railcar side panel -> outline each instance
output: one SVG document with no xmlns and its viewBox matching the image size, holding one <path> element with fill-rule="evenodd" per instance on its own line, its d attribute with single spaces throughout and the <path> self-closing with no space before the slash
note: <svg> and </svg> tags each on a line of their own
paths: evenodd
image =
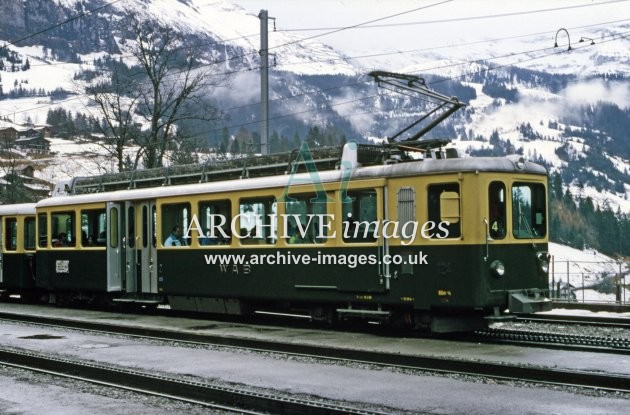
<svg viewBox="0 0 630 415">
<path fill-rule="evenodd" d="M 18 292 L 21 290 L 30 290 L 35 288 L 35 276 L 36 274 L 35 253 L 16 253 L 8 254 L 6 253 L 2 255 L 2 267 L 3 269 L 2 282 L 0 282 L 0 289 L 12 292 Z"/>
<path fill-rule="evenodd" d="M 37 252 L 37 286 L 50 290 L 64 290 L 98 292 L 107 293 L 107 266 L 105 250 L 80 250 L 45 250 Z"/>
</svg>

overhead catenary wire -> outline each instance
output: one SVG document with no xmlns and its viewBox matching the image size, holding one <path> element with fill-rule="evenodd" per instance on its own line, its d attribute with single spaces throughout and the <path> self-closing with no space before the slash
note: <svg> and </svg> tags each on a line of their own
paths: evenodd
<svg viewBox="0 0 630 415">
<path fill-rule="evenodd" d="M 606 1 L 594 3 L 593 2 L 577 5 L 558 7 L 543 9 L 528 10 L 524 11 L 472 16 L 453 18 L 430 20 L 414 22 L 404 22 L 384 24 L 374 25 L 368 23 L 352 28 L 361 29 L 417 25 L 436 24 L 487 19 L 500 18 L 532 14 L 544 13 L 548 12 L 599 6 L 630 1 L 630 0 L 610 0 Z M 321 36 L 333 33 L 338 30 L 346 30 L 348 27 L 323 27 L 319 28 L 305 28 L 287 29 L 277 30 L 280 32 L 319 31 L 330 31 Z"/>
<path fill-rule="evenodd" d="M 563 49 L 564 50 L 555 50 L 550 53 L 538 56 L 531 57 L 513 62 L 501 64 L 471 72 L 466 72 L 462 74 L 442 78 L 431 82 L 427 82 L 427 85 L 432 85 L 453 80 L 462 78 L 486 71 L 491 71 L 522 63 L 570 52 Z M 337 106 L 346 105 L 356 102 L 377 98 L 380 94 L 373 94 L 346 101 L 340 102 L 302 111 L 287 113 L 274 116 L 269 118 L 270 121 L 303 114 L 316 111 L 320 111 L 323 109 L 330 109 Z M 192 139 L 199 139 L 203 138 L 208 134 L 216 133 L 220 131 L 224 128 L 232 129 L 257 124 L 261 121 L 250 121 L 250 122 L 235 124 L 221 127 L 202 132 L 190 137 Z M 593 48 L 600 44 L 616 40 L 630 34 L 630 31 L 615 35 L 617 37 L 605 41 L 601 41 L 594 45 L 587 44 L 573 49 Z M 535 49 L 534 51 L 543 51 L 553 48 Z M 532 53 L 529 51 L 519 53 L 521 54 Z M 487 57 L 485 60 L 489 60 Z M 214 121 L 220 121 L 219 119 Z"/>
</svg>

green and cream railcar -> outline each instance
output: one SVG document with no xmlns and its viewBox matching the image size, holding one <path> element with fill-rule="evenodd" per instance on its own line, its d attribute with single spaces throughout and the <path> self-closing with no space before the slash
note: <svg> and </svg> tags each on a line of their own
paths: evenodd
<svg viewBox="0 0 630 415">
<path fill-rule="evenodd" d="M 5 205 L 0 206 L 0 291 L 3 297 L 7 297 L 13 294 L 21 294 L 24 299 L 31 300 L 36 296 L 35 283 L 36 270 L 35 265 L 35 251 L 36 245 L 35 240 L 36 236 L 35 229 L 35 203 L 26 203 L 25 204 Z"/>
<path fill-rule="evenodd" d="M 356 317 L 389 319 L 442 331 L 472 328 L 486 316 L 500 316 L 504 311 L 529 312 L 547 309 L 547 238 L 546 169 L 518 158 L 455 158 L 405 162 L 366 167 L 142 189 L 56 197 L 38 202 L 38 285 L 54 292 L 60 299 L 102 299 L 146 303 L 169 303 L 171 308 L 203 312 L 242 314 L 257 310 L 300 310 L 310 312 L 313 318 Z"/>
</svg>

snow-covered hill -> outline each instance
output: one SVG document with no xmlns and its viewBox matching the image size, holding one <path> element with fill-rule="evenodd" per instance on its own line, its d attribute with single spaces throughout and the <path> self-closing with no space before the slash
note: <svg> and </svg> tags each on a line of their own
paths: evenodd
<svg viewBox="0 0 630 415">
<path fill-rule="evenodd" d="M 420 48 L 412 52 L 382 54 L 369 58 L 353 59 L 323 43 L 326 38 L 304 39 L 294 32 L 270 31 L 269 47 L 276 65 L 271 68 L 270 93 L 272 99 L 270 129 L 290 137 L 297 133 L 302 137 L 309 125 L 343 130 L 348 138 L 387 137 L 426 111 L 426 103 L 401 98 L 377 88 L 365 74 L 371 68 L 415 73 L 427 77 L 429 85 L 447 94 L 460 96 L 467 106 L 434 133 L 455 139 L 454 145 L 464 153 L 481 152 L 521 151 L 526 157 L 543 162 L 553 171 L 562 173 L 565 184 L 576 195 L 592 198 L 597 204 L 630 213 L 630 140 L 625 128 L 608 127 L 614 122 L 597 116 L 606 104 L 617 110 L 615 122 L 630 126 L 630 39 L 622 35 L 630 30 L 630 24 L 623 21 L 614 24 L 572 29 L 573 47 L 568 51 L 563 37 L 555 49 L 550 33 L 483 42 L 463 39 L 445 47 Z M 132 63 L 129 51 L 132 34 L 115 24 L 133 14 L 142 20 L 156 21 L 186 35 L 204 51 L 204 63 L 234 74 L 230 87 L 208 91 L 229 116 L 224 123 L 233 134 L 241 127 L 257 131 L 258 110 L 259 17 L 230 1 L 182 0 L 125 0 L 108 4 L 102 0 L 52 0 L 43 6 L 37 0 L 0 1 L 0 12 L 6 17 L 0 25 L 0 39 L 7 41 L 25 36 L 78 13 L 103 7 L 85 18 L 3 49 L 13 54 L 13 68 L 8 56 L 0 56 L 5 68 L 0 70 L 0 118 L 17 123 L 43 124 L 50 109 L 63 108 L 69 112 L 100 116 L 75 75 L 94 68 L 94 59 L 110 56 Z M 596 42 L 578 42 L 576 37 L 586 36 Z M 55 176 L 47 166 L 45 176 Z M 216 127 L 207 134 L 216 134 Z"/>
</svg>

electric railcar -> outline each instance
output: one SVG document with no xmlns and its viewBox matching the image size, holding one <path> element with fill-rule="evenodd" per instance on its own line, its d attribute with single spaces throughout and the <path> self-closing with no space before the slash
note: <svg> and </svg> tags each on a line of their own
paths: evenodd
<svg viewBox="0 0 630 415">
<path fill-rule="evenodd" d="M 436 332 L 464 330 L 480 327 L 488 317 L 499 318 L 509 312 L 528 313 L 550 309 L 548 297 L 547 173 L 543 167 L 516 157 L 486 158 L 431 158 L 363 165 L 355 147 L 345 145 L 338 169 L 300 173 L 50 197 L 35 204 L 0 208 L 2 235 L 2 266 L 0 288 L 7 293 L 29 294 L 57 304 L 80 302 L 124 302 L 144 304 L 169 304 L 171 309 L 213 313 L 245 314 L 260 310 L 308 312 L 314 319 L 359 318 L 386 320 Z"/>
<path fill-rule="evenodd" d="M 0 206 L 0 228 L 2 232 L 0 243 L 0 288 L 1 298 L 5 298 L 11 293 L 22 294 L 25 300 L 34 300 L 36 291 L 35 253 L 36 249 L 35 203 L 23 203 L 25 204 L 5 205 Z"/>
</svg>

